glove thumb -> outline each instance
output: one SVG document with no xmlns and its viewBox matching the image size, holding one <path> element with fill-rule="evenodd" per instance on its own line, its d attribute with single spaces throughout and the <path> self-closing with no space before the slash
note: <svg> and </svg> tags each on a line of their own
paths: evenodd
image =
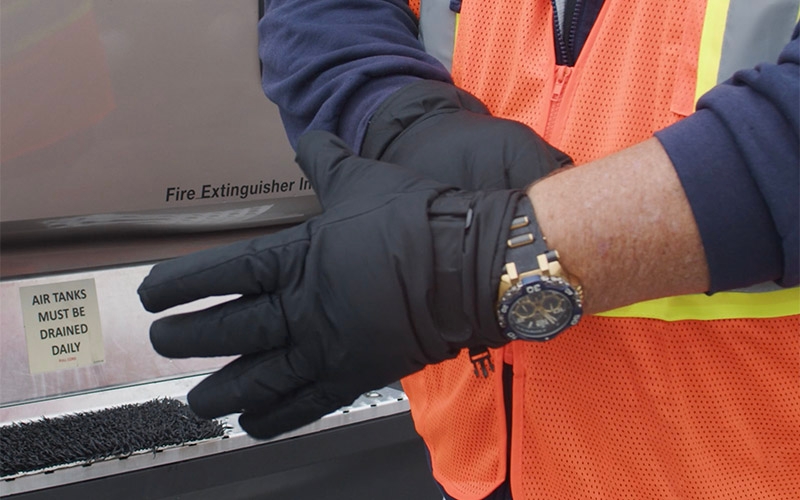
<svg viewBox="0 0 800 500">
<path fill-rule="evenodd" d="M 297 147 L 296 161 L 311 183 L 323 208 L 327 209 L 334 205 L 366 195 L 390 195 L 404 192 L 424 190 L 444 191 L 449 187 L 423 176 L 417 172 L 406 167 L 361 157 L 352 152 L 342 140 L 329 132 L 321 131 L 311 131 L 300 137 Z"/>
<path fill-rule="evenodd" d="M 342 140 L 329 132 L 321 131 L 311 131 L 301 136 L 298 141 L 295 160 L 307 177 L 316 193 L 323 208 L 328 208 L 338 197 L 341 186 L 337 190 L 335 179 L 337 178 L 336 171 L 340 169 L 343 161 L 355 155 Z"/>
</svg>

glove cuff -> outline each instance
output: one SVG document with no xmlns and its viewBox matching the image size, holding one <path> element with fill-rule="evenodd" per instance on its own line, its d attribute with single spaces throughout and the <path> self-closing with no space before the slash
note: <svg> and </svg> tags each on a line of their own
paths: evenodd
<svg viewBox="0 0 800 500">
<path fill-rule="evenodd" d="M 434 200 L 428 210 L 434 249 L 436 275 L 431 308 L 437 330 L 444 340 L 454 348 L 473 347 L 497 347 L 508 342 L 498 325 L 495 311 L 498 286 L 503 267 L 510 224 L 520 199 L 526 195 L 521 191 L 502 190 L 482 193 L 451 192 L 443 194 Z"/>
<path fill-rule="evenodd" d="M 477 301 L 473 304 L 465 304 L 466 311 L 474 314 L 475 334 L 468 347 L 497 347 L 507 343 L 508 339 L 503 333 L 498 323 L 496 311 L 498 289 L 506 258 L 507 243 L 512 220 L 515 216 L 519 201 L 527 196 L 523 190 L 499 190 L 481 193 L 474 206 L 474 213 L 472 227 L 473 231 L 467 231 L 466 254 L 475 261 L 473 266 L 465 266 L 465 275 L 471 268 L 475 274 L 473 278 L 475 292 L 470 295 Z"/>
</svg>

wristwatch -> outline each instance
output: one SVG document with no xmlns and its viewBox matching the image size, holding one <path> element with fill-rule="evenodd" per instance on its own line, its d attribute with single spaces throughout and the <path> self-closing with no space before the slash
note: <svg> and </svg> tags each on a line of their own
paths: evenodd
<svg viewBox="0 0 800 500">
<path fill-rule="evenodd" d="M 575 277 L 570 277 L 560 264 L 558 251 L 548 248 L 536 221 L 532 206 L 528 198 L 524 197 L 519 203 L 510 227 L 504 267 L 505 274 L 501 276 L 498 293 L 497 314 L 498 322 L 506 337 L 513 340 L 548 341 L 566 329 L 578 323 L 582 315 L 582 290 Z"/>
</svg>

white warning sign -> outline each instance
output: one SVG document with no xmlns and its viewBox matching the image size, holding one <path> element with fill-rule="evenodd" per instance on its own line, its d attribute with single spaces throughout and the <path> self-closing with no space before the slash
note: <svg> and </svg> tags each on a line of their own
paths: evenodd
<svg viewBox="0 0 800 500">
<path fill-rule="evenodd" d="M 104 361 L 104 351 L 95 283 L 93 279 L 88 279 L 20 288 L 20 294 L 31 374 L 87 366 Z"/>
</svg>

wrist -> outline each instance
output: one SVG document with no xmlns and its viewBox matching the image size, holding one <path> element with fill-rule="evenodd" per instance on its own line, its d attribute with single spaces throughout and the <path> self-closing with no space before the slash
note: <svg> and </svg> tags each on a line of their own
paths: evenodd
<svg viewBox="0 0 800 500">
<path fill-rule="evenodd" d="M 515 215 L 511 222 L 505 244 L 504 272 L 499 282 L 497 304 L 497 319 L 505 337 L 511 340 L 517 339 L 543 341 L 549 340 L 568 328 L 578 323 L 582 316 L 582 290 L 576 279 L 568 274 L 561 264 L 558 251 L 549 247 L 541 231 L 531 201 L 524 196 L 516 205 Z"/>
</svg>

